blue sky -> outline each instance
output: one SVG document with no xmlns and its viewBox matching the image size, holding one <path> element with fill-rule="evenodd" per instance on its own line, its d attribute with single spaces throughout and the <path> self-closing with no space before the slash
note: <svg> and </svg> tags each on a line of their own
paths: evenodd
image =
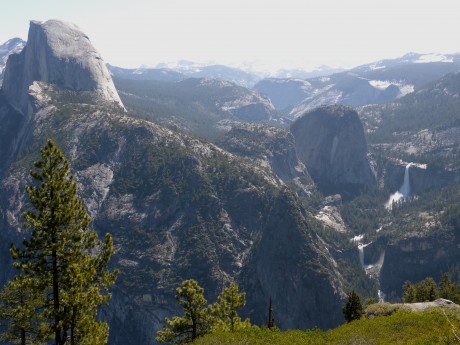
<svg viewBox="0 0 460 345">
<path fill-rule="evenodd" d="M 411 51 L 426 53 L 432 52 L 447 53 L 460 52 L 460 2 L 456 0 L 419 1 L 389 0 L 384 1 L 364 0 L 285 0 L 281 1 L 239 0 L 123 0 L 81 0 L 77 1 L 57 0 L 17 0 L 3 2 L 0 9 L 0 43 L 17 36 L 26 39 L 29 20 L 63 19 L 78 25 L 88 36 L 107 62 L 122 67 L 137 67 L 142 64 L 152 65 L 183 59 L 201 62 L 212 62 L 239 66 L 245 63 L 257 64 L 261 69 L 268 69 L 300 67 L 310 69 L 322 65 L 349 67 L 386 58 L 397 57 Z"/>
</svg>

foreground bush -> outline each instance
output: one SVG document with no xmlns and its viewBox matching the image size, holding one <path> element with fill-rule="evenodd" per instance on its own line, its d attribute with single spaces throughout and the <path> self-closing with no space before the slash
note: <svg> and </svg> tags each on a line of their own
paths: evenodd
<svg viewBox="0 0 460 345">
<path fill-rule="evenodd" d="M 402 311 L 409 312 L 412 310 L 408 307 L 404 306 L 400 304 L 382 303 L 377 303 L 369 305 L 365 308 L 363 317 L 370 318 L 381 316 L 389 316 L 393 314 L 398 311 Z"/>
</svg>

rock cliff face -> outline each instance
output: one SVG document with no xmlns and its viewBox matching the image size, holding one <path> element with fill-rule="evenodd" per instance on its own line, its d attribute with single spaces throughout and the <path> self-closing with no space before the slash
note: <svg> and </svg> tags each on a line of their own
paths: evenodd
<svg viewBox="0 0 460 345">
<path fill-rule="evenodd" d="M 29 101 L 29 88 L 35 80 L 58 85 L 62 88 L 77 91 L 92 91 L 102 100 L 123 108 L 122 104 L 108 71 L 100 55 L 92 45 L 86 35 L 75 25 L 56 20 L 50 20 L 44 23 L 31 20 L 27 44 L 20 54 L 10 55 L 4 72 L 3 91 L 9 103 L 24 114 L 30 115 L 33 107 Z"/>
<path fill-rule="evenodd" d="M 5 44 L 0 45 L 0 79 L 2 79 L 3 75 L 3 71 L 5 67 L 9 55 L 14 54 L 19 54 L 25 46 L 26 42 L 19 38 L 13 38 L 4 43 Z"/>
<path fill-rule="evenodd" d="M 266 314 L 255 311 L 267 309 L 267 301 L 272 298 L 276 321 L 278 326 L 283 329 L 304 328 L 299 326 L 299 318 L 304 325 L 315 326 L 329 324 L 340 324 L 344 317 L 338 314 L 336 308 L 338 295 L 340 294 L 340 283 L 342 279 L 336 262 L 330 255 L 327 246 L 312 233 L 304 230 L 298 230 L 298 222 L 303 218 L 294 198 L 276 199 L 268 219 L 264 233 L 248 257 L 248 265 L 243 268 L 242 275 L 247 291 L 260 291 L 246 308 L 252 320 L 259 324 L 266 324 Z M 328 267 L 329 273 L 338 278 L 331 284 L 328 277 L 324 275 L 322 267 Z M 311 308 L 321 310 L 321 314 L 313 315 L 307 311 Z M 308 229 L 309 224 L 302 219 L 303 225 L 299 228 Z M 286 263 L 292 259 L 299 264 L 295 266 Z M 289 284 L 283 285 L 287 280 Z M 283 289 L 279 288 L 284 285 Z"/>
<path fill-rule="evenodd" d="M 411 236 L 387 246 L 384 263 L 381 270 L 381 276 L 380 280 L 381 290 L 388 294 L 395 293 L 400 296 L 402 295 L 402 287 L 405 281 L 417 282 L 431 276 L 437 281 L 439 281 L 441 274 L 449 268 L 457 264 L 460 259 L 459 241 L 451 236 L 433 234 L 432 236 Z"/>
<path fill-rule="evenodd" d="M 299 161 L 296 153 L 293 136 L 288 130 L 260 124 L 238 123 L 233 123 L 228 133 L 220 140 L 218 144 L 228 151 L 241 156 L 248 157 L 257 161 L 263 167 L 268 167 L 279 178 L 284 181 L 292 180 L 298 177 L 308 176 L 305 166 Z"/>
<path fill-rule="evenodd" d="M 367 146 L 362 125 L 356 112 L 347 106 L 322 106 L 305 114 L 291 125 L 291 131 L 294 136 L 297 153 L 299 158 L 306 166 L 313 179 L 321 186 L 362 185 L 375 183 L 375 179 L 367 157 Z"/>
</svg>

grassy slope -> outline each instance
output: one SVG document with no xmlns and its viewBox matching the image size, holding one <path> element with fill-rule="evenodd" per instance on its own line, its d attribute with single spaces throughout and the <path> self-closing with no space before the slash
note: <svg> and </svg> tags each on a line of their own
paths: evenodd
<svg viewBox="0 0 460 345">
<path fill-rule="evenodd" d="M 228 344 L 239 345 L 294 344 L 460 344 L 453 332 L 453 326 L 460 330 L 460 313 L 446 310 L 446 316 L 441 309 L 434 309 L 418 313 L 400 311 L 390 316 L 382 316 L 369 319 L 364 318 L 328 331 L 310 330 L 303 332 L 298 330 L 283 332 L 274 332 L 266 330 L 257 329 L 233 334 L 229 333 L 213 334 L 197 340 L 193 344 L 206 345 L 223 345 Z M 448 322 L 447 315 L 452 325 Z"/>
</svg>

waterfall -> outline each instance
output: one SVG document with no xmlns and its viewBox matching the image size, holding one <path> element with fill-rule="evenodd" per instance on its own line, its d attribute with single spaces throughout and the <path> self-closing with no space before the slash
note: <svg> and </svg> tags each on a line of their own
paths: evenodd
<svg viewBox="0 0 460 345">
<path fill-rule="evenodd" d="M 365 269 L 364 258 L 364 245 L 360 243 L 361 244 L 358 244 L 359 257 L 360 263 L 362 268 Z"/>
<path fill-rule="evenodd" d="M 412 163 L 410 163 L 406 165 L 403 183 L 399 190 L 399 192 L 403 195 L 404 199 L 407 199 L 410 195 L 410 185 L 409 170 L 411 166 Z"/>
<path fill-rule="evenodd" d="M 359 259 L 362 269 L 364 269 L 367 274 L 369 274 L 370 270 L 374 269 L 375 268 L 380 269 L 383 264 L 383 263 L 385 252 L 383 252 L 378 261 L 372 264 L 367 264 L 366 266 L 364 259 L 364 248 L 373 242 L 367 243 L 369 244 L 358 243 L 358 246 L 357 246 L 359 254 Z"/>
<path fill-rule="evenodd" d="M 387 209 L 391 209 L 393 204 L 393 202 L 398 202 L 402 200 L 403 201 L 409 198 L 410 194 L 410 179 L 409 170 L 412 164 L 414 163 L 408 163 L 405 168 L 404 178 L 403 183 L 398 191 L 390 195 L 389 199 L 385 205 Z"/>
</svg>

